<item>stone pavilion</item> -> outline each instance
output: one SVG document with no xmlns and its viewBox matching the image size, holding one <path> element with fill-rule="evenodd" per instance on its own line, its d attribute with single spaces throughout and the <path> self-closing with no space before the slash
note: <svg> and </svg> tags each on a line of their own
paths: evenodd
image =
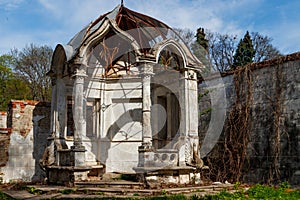
<svg viewBox="0 0 300 200">
<path fill-rule="evenodd" d="M 48 139 L 48 146 L 45 151 L 41 164 L 47 171 L 48 181 L 52 183 L 62 183 L 88 180 L 91 174 L 101 175 L 112 172 L 123 173 L 162 175 L 167 170 L 175 182 L 182 183 L 189 181 L 196 167 L 202 167 L 199 150 L 198 127 L 198 105 L 197 74 L 204 66 L 192 53 L 176 33 L 166 24 L 146 15 L 130 10 L 122 4 L 111 11 L 101 16 L 86 26 L 72 38 L 68 44 L 57 44 L 53 56 L 51 69 L 48 74 L 52 80 L 51 129 L 51 135 Z"/>
</svg>

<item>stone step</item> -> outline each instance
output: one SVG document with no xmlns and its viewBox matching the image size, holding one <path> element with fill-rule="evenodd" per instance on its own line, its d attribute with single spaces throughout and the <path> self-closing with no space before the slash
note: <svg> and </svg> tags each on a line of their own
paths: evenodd
<svg viewBox="0 0 300 200">
<path fill-rule="evenodd" d="M 80 187 L 112 187 L 129 188 L 139 188 L 144 186 L 144 184 L 139 182 L 125 181 L 90 181 L 88 182 L 74 182 L 75 186 Z"/>
</svg>

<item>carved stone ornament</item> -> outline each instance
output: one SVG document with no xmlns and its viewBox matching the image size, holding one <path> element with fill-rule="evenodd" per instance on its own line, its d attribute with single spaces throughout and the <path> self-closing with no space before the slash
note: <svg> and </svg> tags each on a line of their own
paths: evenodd
<svg viewBox="0 0 300 200">
<path fill-rule="evenodd" d="M 84 69 L 76 69 L 74 74 L 73 77 L 80 80 L 81 79 L 85 79 L 83 78 L 87 77 L 87 75 Z"/>
<path fill-rule="evenodd" d="M 153 71 L 153 67 L 154 63 L 150 62 L 146 62 L 142 64 L 144 65 L 143 66 L 141 72 L 143 78 L 150 78 L 154 75 Z"/>
</svg>

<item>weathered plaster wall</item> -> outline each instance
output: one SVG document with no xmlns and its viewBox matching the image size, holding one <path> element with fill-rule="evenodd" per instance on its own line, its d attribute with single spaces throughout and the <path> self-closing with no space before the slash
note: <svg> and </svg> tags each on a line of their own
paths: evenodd
<svg viewBox="0 0 300 200">
<path fill-rule="evenodd" d="M 0 112 L 0 130 L 7 128 L 7 113 L 5 112 Z"/>
<path fill-rule="evenodd" d="M 87 138 L 90 138 L 91 144 L 88 139 L 84 144 L 96 157 L 97 161 L 104 165 L 106 172 L 134 172 L 133 167 L 137 166 L 138 160 L 138 147 L 142 141 L 142 127 L 141 123 L 142 115 L 141 83 L 134 80 L 113 81 L 102 86 L 95 87 L 87 87 L 88 94 L 87 98 L 95 98 L 99 100 L 101 105 L 105 105 L 108 107 L 99 110 L 100 126 L 96 133 L 90 134 L 91 129 L 87 128 Z M 102 84 L 89 81 L 89 85 Z M 102 91 L 98 91 L 97 88 L 102 88 Z M 99 96 L 104 96 L 100 100 Z"/>
<path fill-rule="evenodd" d="M 32 101 L 11 101 L 8 114 L 8 126 L 11 130 L 11 133 L 7 134 L 7 149 L 8 159 L 2 164 L 0 169 L 2 181 L 7 182 L 18 180 L 27 181 L 42 181 L 45 176 L 38 163 L 43 153 L 47 141 L 47 137 L 49 133 L 49 121 L 50 107 L 49 105 Z"/>
<path fill-rule="evenodd" d="M 209 122 L 212 120 L 218 121 L 212 117 L 212 112 L 204 112 L 210 110 L 214 111 L 224 109 L 226 114 L 221 137 L 219 139 L 217 144 L 207 157 L 222 157 L 224 149 L 219 148 L 224 141 L 224 133 L 229 124 L 229 116 L 231 116 L 231 111 L 237 106 L 244 107 L 247 103 L 249 106 L 249 124 L 248 128 L 250 135 L 250 141 L 247 147 L 247 158 L 243 170 L 243 180 L 247 182 L 273 182 L 288 181 L 293 184 L 300 184 L 300 72 L 300 52 L 275 60 L 251 65 L 245 76 L 241 77 L 240 82 L 235 82 L 239 72 L 232 73 L 216 78 L 208 78 L 199 85 L 200 90 L 200 94 L 210 91 L 207 95 L 200 98 L 200 114 L 202 111 L 199 122 L 199 134 L 202 142 L 211 129 Z M 212 106 L 215 96 L 210 94 L 215 90 L 222 90 L 223 88 L 227 98 L 219 99 L 222 103 Z M 237 87 L 240 92 L 240 101 L 237 101 Z M 276 168 L 279 168 L 279 181 L 276 177 Z M 276 156 L 279 156 L 276 162 Z M 273 176 L 273 180 L 269 179 Z M 221 82 L 223 84 L 216 84 Z"/>
</svg>

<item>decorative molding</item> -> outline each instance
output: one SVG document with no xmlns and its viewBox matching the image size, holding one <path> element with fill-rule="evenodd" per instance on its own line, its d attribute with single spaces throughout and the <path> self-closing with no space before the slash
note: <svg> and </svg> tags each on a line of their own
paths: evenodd
<svg viewBox="0 0 300 200">
<path fill-rule="evenodd" d="M 141 71 L 142 78 L 148 79 L 154 76 L 153 69 L 153 67 L 154 63 L 150 62 L 143 62 L 143 65 Z"/>
</svg>

